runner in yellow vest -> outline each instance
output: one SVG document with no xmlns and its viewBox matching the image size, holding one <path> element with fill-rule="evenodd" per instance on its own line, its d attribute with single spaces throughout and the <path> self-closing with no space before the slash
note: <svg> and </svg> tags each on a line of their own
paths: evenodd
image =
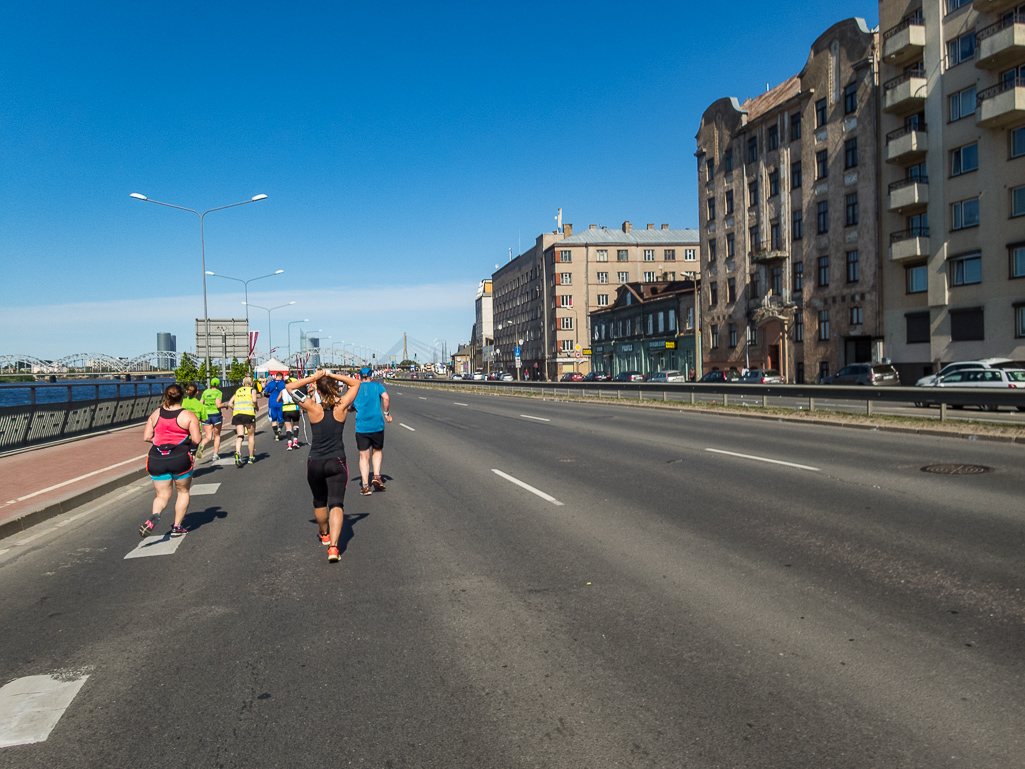
<svg viewBox="0 0 1025 769">
<path fill-rule="evenodd" d="M 248 376 L 243 379 L 243 385 L 238 388 L 226 406 L 232 407 L 232 423 L 236 428 L 235 451 L 235 463 L 238 468 L 244 465 L 241 455 L 241 450 L 243 435 L 247 433 L 248 453 L 249 451 L 248 464 L 255 464 L 255 429 L 257 405 L 256 400 L 256 392 L 253 385 L 253 379 Z"/>
</svg>

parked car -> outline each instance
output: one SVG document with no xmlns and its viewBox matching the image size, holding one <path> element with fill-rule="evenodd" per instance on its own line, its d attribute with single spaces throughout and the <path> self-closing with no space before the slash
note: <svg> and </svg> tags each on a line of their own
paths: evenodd
<svg viewBox="0 0 1025 769">
<path fill-rule="evenodd" d="M 640 381 L 644 381 L 645 377 L 640 371 L 623 371 L 614 377 L 614 381 L 623 381 L 627 382 Z"/>
<path fill-rule="evenodd" d="M 471 378 L 473 380 L 484 380 L 486 375 L 482 372 L 477 371 L 479 372 L 474 372 Z"/>
<path fill-rule="evenodd" d="M 684 382 L 687 378 L 684 372 L 673 370 L 667 371 L 660 371 L 653 374 L 648 378 L 647 382 Z"/>
<path fill-rule="evenodd" d="M 925 387 L 1009 389 L 1007 388 L 1025 388 L 1025 369 L 974 368 L 957 370 L 942 376 L 930 385 L 921 385 Z M 977 405 L 983 411 L 997 411 L 999 407 L 994 405 Z M 927 407 L 932 404 L 928 401 L 916 401 L 916 405 Z M 1025 411 L 1025 406 L 1017 406 L 1017 411 Z M 962 405 L 952 405 L 952 408 L 962 408 Z"/>
<path fill-rule="evenodd" d="M 748 371 L 737 381 L 742 384 L 783 384 L 784 380 L 779 371 L 774 369 L 757 369 Z"/>
<path fill-rule="evenodd" d="M 500 375 L 500 381 L 514 381 L 514 377 L 511 373 L 505 372 Z"/>
<path fill-rule="evenodd" d="M 739 381 L 739 373 L 734 370 L 726 370 L 712 371 L 705 374 L 699 381 L 699 383 L 709 383 L 730 384 Z"/>
<path fill-rule="evenodd" d="M 862 385 L 885 386 L 900 386 L 900 380 L 898 372 L 889 364 L 856 363 L 843 367 L 834 374 L 823 377 L 820 384 L 827 385 Z"/>
<path fill-rule="evenodd" d="M 584 376 L 583 381 L 592 382 L 600 382 L 611 381 L 612 377 L 608 374 L 602 371 L 593 371 Z"/>
<path fill-rule="evenodd" d="M 578 372 L 570 372 L 563 374 L 559 381 L 564 382 L 577 382 L 583 380 L 584 376 Z"/>
<path fill-rule="evenodd" d="M 987 358 L 973 361 L 959 361 L 946 364 L 938 373 L 921 378 L 916 382 L 916 386 L 929 386 L 934 384 L 942 377 L 960 370 L 969 369 L 976 369 L 1005 368 L 1009 363 L 1011 368 L 1021 368 L 1021 365 L 1013 365 L 1015 362 L 1005 358 Z"/>
</svg>

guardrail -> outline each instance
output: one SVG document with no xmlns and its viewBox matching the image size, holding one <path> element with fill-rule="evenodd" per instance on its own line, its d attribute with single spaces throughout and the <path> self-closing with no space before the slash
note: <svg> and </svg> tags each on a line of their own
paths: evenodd
<svg viewBox="0 0 1025 769">
<path fill-rule="evenodd" d="M 75 394 L 71 388 L 98 388 L 104 385 L 61 384 L 57 385 L 25 385 L 35 388 L 57 388 L 67 391 L 68 401 L 35 402 L 42 400 L 34 388 L 31 396 L 33 403 L 0 407 L 0 452 L 23 448 L 72 437 L 76 437 L 142 422 L 158 407 L 163 398 L 162 391 L 166 383 L 140 383 L 109 385 L 118 389 L 114 397 L 71 400 Z M 237 387 L 222 387 L 225 400 L 231 397 Z"/>
<path fill-rule="evenodd" d="M 1025 410 L 1025 388 L 962 388 L 817 385 L 703 384 L 692 383 L 562 382 L 503 382 L 472 380 L 399 380 L 392 381 L 417 385 L 466 386 L 484 389 L 521 391 L 539 394 L 590 396 L 623 399 L 624 395 L 635 400 L 686 400 L 691 403 L 708 402 L 708 397 L 724 406 L 740 403 L 740 396 L 762 396 L 761 406 L 769 407 L 768 398 L 789 398 L 801 401 L 800 408 L 813 411 L 828 401 L 848 401 L 865 402 L 864 413 L 871 415 L 876 403 L 892 403 L 910 405 L 928 404 L 940 406 L 940 421 L 945 421 L 949 407 L 977 406 Z"/>
</svg>

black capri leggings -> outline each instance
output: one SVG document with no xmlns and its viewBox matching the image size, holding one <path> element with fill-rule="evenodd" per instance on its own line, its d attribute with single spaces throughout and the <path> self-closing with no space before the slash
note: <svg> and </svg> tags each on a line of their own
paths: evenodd
<svg viewBox="0 0 1025 769">
<path fill-rule="evenodd" d="M 309 459 L 307 469 L 307 480 L 313 495 L 314 508 L 333 507 L 343 507 L 345 493 L 348 477 L 347 467 L 345 458 L 332 457 L 325 459 Z"/>
</svg>

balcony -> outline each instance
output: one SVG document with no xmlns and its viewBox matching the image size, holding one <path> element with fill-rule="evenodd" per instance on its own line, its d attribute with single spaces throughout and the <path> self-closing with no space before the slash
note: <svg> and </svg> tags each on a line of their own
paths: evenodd
<svg viewBox="0 0 1025 769">
<path fill-rule="evenodd" d="M 888 211 L 895 213 L 911 212 L 915 209 L 924 209 L 929 201 L 928 177 L 922 176 L 912 179 L 900 180 L 889 185 L 889 198 Z"/>
<path fill-rule="evenodd" d="M 788 259 L 789 253 L 778 246 L 772 247 L 759 245 L 749 253 L 749 261 L 753 264 L 764 264 L 776 261 Z"/>
<path fill-rule="evenodd" d="M 886 142 L 885 159 L 887 163 L 900 164 L 910 164 L 920 160 L 926 155 L 928 148 L 928 136 L 924 125 L 916 127 L 904 127 L 886 134 Z"/>
<path fill-rule="evenodd" d="M 921 18 L 909 17 L 883 34 L 883 57 L 886 63 L 894 66 L 901 67 L 921 57 L 926 43 L 924 23 Z"/>
<path fill-rule="evenodd" d="M 917 68 L 908 71 L 884 84 L 883 110 L 890 114 L 910 113 L 922 110 L 927 94 L 927 83 L 924 68 Z"/>
<path fill-rule="evenodd" d="M 981 127 L 998 129 L 1006 127 L 1025 119 L 1025 77 L 1011 78 L 997 86 L 992 87 L 978 93 L 977 125 Z"/>
<path fill-rule="evenodd" d="M 1025 61 L 1025 13 L 1017 13 L 981 30 L 976 35 L 976 67 L 991 70 L 1005 70 Z"/>
<path fill-rule="evenodd" d="M 974 0 L 973 4 L 974 10 L 981 13 L 998 14 L 1013 9 L 1021 0 Z"/>
<path fill-rule="evenodd" d="M 928 257 L 930 253 L 929 229 L 925 227 L 915 227 L 907 230 L 892 233 L 890 237 L 890 259 L 897 262 Z"/>
</svg>

